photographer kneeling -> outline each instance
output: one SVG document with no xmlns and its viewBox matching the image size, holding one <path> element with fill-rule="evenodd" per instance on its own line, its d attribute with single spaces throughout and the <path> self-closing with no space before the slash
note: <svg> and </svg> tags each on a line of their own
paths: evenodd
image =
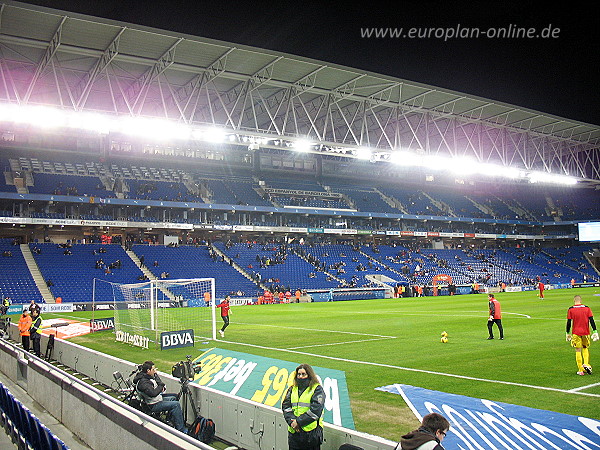
<svg viewBox="0 0 600 450">
<path fill-rule="evenodd" d="M 174 395 L 162 395 L 165 390 L 165 385 L 157 374 L 156 367 L 152 361 L 146 361 L 140 367 L 140 371 L 135 376 L 133 381 L 135 388 L 141 399 L 148 406 L 152 412 L 159 412 L 168 411 L 170 414 L 170 419 L 177 430 L 187 434 L 187 430 L 184 421 L 181 405 Z"/>
</svg>

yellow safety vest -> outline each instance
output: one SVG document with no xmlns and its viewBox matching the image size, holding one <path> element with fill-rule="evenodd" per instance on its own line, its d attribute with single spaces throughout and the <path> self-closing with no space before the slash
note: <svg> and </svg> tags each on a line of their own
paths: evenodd
<svg viewBox="0 0 600 450">
<path fill-rule="evenodd" d="M 316 389 L 319 384 L 315 384 L 305 389 L 301 396 L 298 395 L 298 386 L 292 386 L 291 398 L 290 398 L 294 415 L 297 417 L 309 411 L 312 397 Z M 322 416 L 318 419 L 300 428 L 307 432 L 312 430 L 323 423 Z M 291 433 L 295 433 L 295 431 L 290 425 L 287 430 Z"/>
</svg>

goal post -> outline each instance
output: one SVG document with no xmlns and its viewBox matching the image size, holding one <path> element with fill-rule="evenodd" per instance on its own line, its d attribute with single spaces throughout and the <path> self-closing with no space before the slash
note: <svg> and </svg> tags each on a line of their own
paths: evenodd
<svg viewBox="0 0 600 450">
<path fill-rule="evenodd" d="M 192 279 L 164 279 L 128 284 L 114 283 L 99 279 L 94 279 L 93 295 L 94 303 L 113 303 L 116 332 L 125 332 L 135 336 L 141 336 L 159 345 L 161 333 L 190 329 L 194 330 L 195 339 L 216 339 L 215 278 L 196 278 Z"/>
</svg>

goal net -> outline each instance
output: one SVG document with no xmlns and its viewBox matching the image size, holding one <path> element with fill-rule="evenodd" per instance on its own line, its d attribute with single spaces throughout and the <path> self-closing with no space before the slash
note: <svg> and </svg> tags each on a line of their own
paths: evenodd
<svg viewBox="0 0 600 450">
<path fill-rule="evenodd" d="M 113 283 L 98 279 L 94 279 L 94 303 L 111 300 L 114 306 L 115 331 L 146 338 L 152 343 L 160 344 L 161 333 L 166 332 L 193 329 L 196 339 L 216 339 L 216 325 L 215 302 L 210 300 L 215 299 L 215 285 L 214 278 L 195 278 L 197 279 L 153 280 L 141 283 L 125 284 Z"/>
</svg>

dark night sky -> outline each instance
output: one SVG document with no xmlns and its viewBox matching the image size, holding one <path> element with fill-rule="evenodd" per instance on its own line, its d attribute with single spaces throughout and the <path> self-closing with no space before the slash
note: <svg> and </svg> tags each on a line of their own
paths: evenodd
<svg viewBox="0 0 600 450">
<path fill-rule="evenodd" d="M 288 53 L 440 87 L 589 123 L 600 125 L 600 90 L 598 86 L 600 70 L 600 7 L 596 1 L 568 5 L 563 2 L 513 1 L 474 1 L 326 2 L 251 2 L 187 0 L 176 1 L 75 0 L 26 0 L 29 3 L 168 30 Z M 447 40 L 441 39 L 361 38 L 361 27 L 388 27 L 408 29 L 412 27 L 438 28 L 475 27 L 483 29 L 511 26 L 534 27 L 539 31 L 549 26 L 559 30 L 556 38 L 544 39 L 539 38 L 493 39 L 485 37 Z"/>
</svg>

